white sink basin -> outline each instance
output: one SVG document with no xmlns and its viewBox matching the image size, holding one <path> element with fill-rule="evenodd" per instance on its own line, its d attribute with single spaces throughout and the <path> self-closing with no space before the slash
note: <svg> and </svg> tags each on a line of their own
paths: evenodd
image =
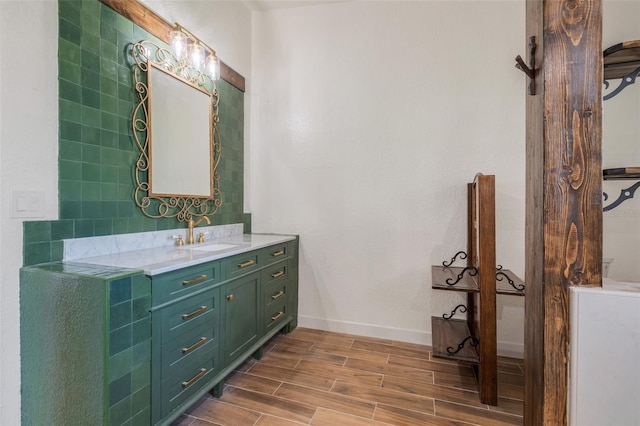
<svg viewBox="0 0 640 426">
<path fill-rule="evenodd" d="M 218 244 L 213 244 L 187 247 L 188 249 L 201 251 L 205 251 L 212 252 L 225 250 L 237 247 L 239 245 L 235 244 L 231 244 L 217 243 Z"/>
</svg>

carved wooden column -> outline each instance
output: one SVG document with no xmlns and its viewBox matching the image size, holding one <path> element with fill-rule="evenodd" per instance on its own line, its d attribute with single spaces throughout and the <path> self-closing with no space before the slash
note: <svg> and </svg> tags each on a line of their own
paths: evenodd
<svg viewBox="0 0 640 426">
<path fill-rule="evenodd" d="M 601 143 L 602 119 L 602 0 L 527 0 L 527 37 L 535 36 L 535 95 L 527 95 L 526 274 L 527 292 L 525 300 L 525 404 L 524 417 L 526 425 L 562 425 L 567 423 L 567 392 L 569 344 L 569 286 L 601 286 L 602 250 Z"/>
</svg>

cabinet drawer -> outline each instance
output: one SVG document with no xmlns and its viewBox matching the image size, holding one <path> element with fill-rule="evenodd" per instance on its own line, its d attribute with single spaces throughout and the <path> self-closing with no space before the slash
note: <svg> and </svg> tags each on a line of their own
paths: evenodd
<svg viewBox="0 0 640 426">
<path fill-rule="evenodd" d="M 282 262 L 276 263 L 263 269 L 261 272 L 261 279 L 263 284 L 268 285 L 277 281 L 284 281 L 288 279 L 289 271 L 289 264 L 287 260 Z"/>
<path fill-rule="evenodd" d="M 218 317 L 218 296 L 219 290 L 216 288 L 193 297 L 183 300 L 168 307 L 162 310 L 161 314 L 162 322 L 162 340 L 163 344 L 174 339 L 183 334 L 193 335 L 193 330 L 203 324 L 208 324 L 213 327 Z"/>
<path fill-rule="evenodd" d="M 274 304 L 280 304 L 285 303 L 289 301 L 288 288 L 288 281 L 277 281 L 265 286 L 264 292 L 264 307 L 269 308 Z"/>
<path fill-rule="evenodd" d="M 163 416 L 169 413 L 197 391 L 211 379 L 215 376 L 219 370 L 218 356 L 216 351 L 217 347 L 212 347 L 211 350 L 195 354 L 191 362 L 183 364 L 175 373 L 167 379 L 163 380 L 161 392 L 162 398 Z"/>
<path fill-rule="evenodd" d="M 288 314 L 287 304 L 283 301 L 283 302 L 278 304 L 274 304 L 267 309 L 266 309 L 264 318 L 265 322 L 264 324 L 267 331 L 281 323 L 290 318 Z"/>
<path fill-rule="evenodd" d="M 259 255 L 259 251 L 253 251 L 244 253 L 222 260 L 222 266 L 225 279 L 232 278 L 255 270 L 261 266 Z"/>
<path fill-rule="evenodd" d="M 211 351 L 214 346 L 218 346 L 219 343 L 214 325 L 209 322 L 204 322 L 198 326 L 180 335 L 174 339 L 169 339 L 163 342 L 162 353 L 162 377 L 169 377 L 175 374 L 185 363 L 189 363 L 201 353 Z"/>
<path fill-rule="evenodd" d="M 269 264 L 283 260 L 291 255 L 290 250 L 290 242 L 287 242 L 265 248 L 260 251 L 261 262 L 263 266 L 269 265 Z"/>
<path fill-rule="evenodd" d="M 190 294 L 203 289 L 221 280 L 220 267 L 220 262 L 211 262 L 203 265 L 199 265 L 163 274 L 153 279 L 153 306 Z"/>
</svg>

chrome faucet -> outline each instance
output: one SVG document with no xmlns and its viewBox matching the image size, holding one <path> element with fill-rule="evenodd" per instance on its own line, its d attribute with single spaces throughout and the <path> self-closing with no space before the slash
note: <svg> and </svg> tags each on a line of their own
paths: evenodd
<svg viewBox="0 0 640 426">
<path fill-rule="evenodd" d="M 193 231 L 194 227 L 198 226 L 203 220 L 208 224 L 212 223 L 211 222 L 207 216 L 203 216 L 195 222 L 193 219 L 189 219 L 187 223 L 188 225 L 187 244 L 192 245 L 190 244 L 194 244 L 194 240 Z"/>
</svg>

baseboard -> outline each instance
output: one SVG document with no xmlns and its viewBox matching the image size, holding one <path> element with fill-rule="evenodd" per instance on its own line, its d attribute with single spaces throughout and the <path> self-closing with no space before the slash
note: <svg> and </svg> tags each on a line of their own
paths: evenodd
<svg viewBox="0 0 640 426">
<path fill-rule="evenodd" d="M 334 320 L 298 315 L 298 326 L 306 328 L 316 329 L 362 336 L 428 345 L 432 345 L 432 337 L 431 332 L 427 332 L 416 330 L 405 329 L 368 324 Z M 498 354 L 501 356 L 523 359 L 524 348 L 523 344 L 504 342 L 498 342 Z"/>
</svg>

